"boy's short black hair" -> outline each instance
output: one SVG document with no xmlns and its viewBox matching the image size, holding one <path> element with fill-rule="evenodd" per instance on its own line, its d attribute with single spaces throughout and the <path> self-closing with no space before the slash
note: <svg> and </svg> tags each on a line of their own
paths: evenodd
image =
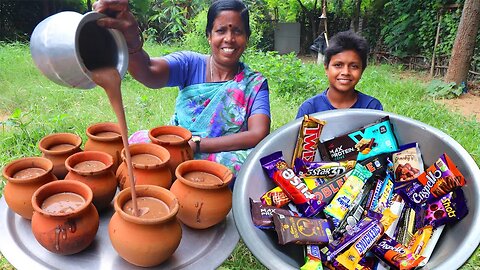
<svg viewBox="0 0 480 270">
<path fill-rule="evenodd" d="M 246 33 L 248 39 L 251 35 L 251 31 L 249 21 L 249 12 L 247 8 L 243 2 L 239 0 L 218 0 L 213 2 L 209 8 L 207 16 L 206 35 L 208 37 L 212 30 L 214 21 L 221 11 L 228 11 L 230 10 L 239 12 L 241 16 L 244 26 Z"/>
<path fill-rule="evenodd" d="M 324 64 L 328 67 L 330 61 L 332 56 L 347 50 L 353 50 L 357 52 L 361 59 L 362 63 L 362 71 L 367 67 L 367 59 L 369 50 L 369 46 L 367 40 L 363 37 L 359 35 L 352 31 L 345 31 L 335 34 L 329 41 L 329 45 L 325 51 Z"/>
</svg>

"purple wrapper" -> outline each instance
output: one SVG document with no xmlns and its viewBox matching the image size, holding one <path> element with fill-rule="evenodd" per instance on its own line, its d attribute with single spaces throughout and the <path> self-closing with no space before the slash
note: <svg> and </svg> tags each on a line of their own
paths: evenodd
<svg viewBox="0 0 480 270">
<path fill-rule="evenodd" d="M 288 243 L 303 244 L 311 244 L 324 246 L 333 240 L 331 234 L 330 225 L 327 219 L 317 219 L 300 217 L 286 216 L 277 213 L 273 213 L 273 218 L 275 226 L 275 231 L 277 232 L 279 243 L 283 245 Z"/>
<path fill-rule="evenodd" d="M 348 171 L 354 168 L 356 161 L 354 160 L 350 161 L 332 162 L 327 162 L 323 161 L 315 162 L 317 161 L 310 162 L 297 158 L 294 166 L 294 170 L 297 175 L 301 177 L 313 177 L 318 179 L 322 182 L 325 182 L 320 179 L 332 179 L 344 174 Z"/>
<path fill-rule="evenodd" d="M 412 252 L 407 248 L 393 239 L 388 236 L 389 235 L 384 234 L 377 243 L 372 249 L 373 254 L 386 263 L 391 266 L 397 269 L 411 269 L 417 266 L 422 261 L 424 257 L 417 258 L 413 256 Z"/>
<path fill-rule="evenodd" d="M 425 225 L 431 225 L 435 228 L 447 224 L 457 222 L 467 215 L 468 209 L 466 204 L 466 200 L 462 189 L 457 189 L 445 195 L 438 200 L 431 203 L 428 203 L 426 208 L 422 210 L 421 216 L 424 216 Z"/>
</svg>

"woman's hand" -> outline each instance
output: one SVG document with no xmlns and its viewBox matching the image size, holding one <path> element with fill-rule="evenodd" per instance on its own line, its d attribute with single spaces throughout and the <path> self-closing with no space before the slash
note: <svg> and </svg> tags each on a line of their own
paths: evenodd
<svg viewBox="0 0 480 270">
<path fill-rule="evenodd" d="M 139 50 L 141 47 L 143 42 L 140 36 L 140 32 L 137 21 L 133 15 L 129 10 L 128 5 L 128 0 L 99 0 L 93 4 L 93 9 L 97 12 L 103 13 L 109 16 L 98 20 L 97 24 L 103 27 L 116 29 L 122 32 L 124 36 L 128 46 L 129 50 Z"/>
</svg>

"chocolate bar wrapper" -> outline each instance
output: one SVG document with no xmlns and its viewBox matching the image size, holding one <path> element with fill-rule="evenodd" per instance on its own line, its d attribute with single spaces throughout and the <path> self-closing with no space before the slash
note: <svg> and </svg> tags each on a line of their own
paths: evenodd
<svg viewBox="0 0 480 270">
<path fill-rule="evenodd" d="M 334 238 L 339 238 L 343 236 L 346 231 L 351 232 L 356 225 L 363 217 L 366 214 L 367 210 L 365 207 L 367 199 L 368 199 L 371 188 L 375 183 L 372 181 L 367 181 L 362 190 L 353 203 L 346 216 L 335 228 L 333 232 Z"/>
<path fill-rule="evenodd" d="M 260 199 L 262 203 L 263 204 L 280 208 L 286 205 L 291 201 L 281 188 L 277 186 L 277 187 L 274 188 L 268 191 L 265 194 L 264 193 Z M 315 188 L 317 185 L 316 181 L 313 179 L 303 179 L 308 188 L 311 189 Z"/>
<path fill-rule="evenodd" d="M 321 258 L 320 250 L 318 245 L 305 245 L 304 252 L 305 250 L 305 265 L 301 266 L 300 270 L 323 270 L 323 268 Z"/>
<path fill-rule="evenodd" d="M 284 245 L 289 243 L 300 244 L 311 244 L 324 246 L 333 240 L 331 233 L 329 222 L 325 219 L 316 219 L 299 217 L 287 216 L 281 214 L 273 213 L 274 226 L 278 236 L 279 244 Z"/>
<path fill-rule="evenodd" d="M 319 140 L 322 130 L 326 122 L 322 120 L 320 120 L 308 115 L 305 115 L 300 127 L 294 152 L 291 164 L 293 169 L 295 166 L 295 160 L 298 158 L 302 159 L 302 160 L 311 162 L 314 161 L 318 148 Z"/>
<path fill-rule="evenodd" d="M 358 195 L 362 189 L 365 183 L 373 174 L 360 164 L 356 164 L 355 168 L 352 173 L 347 179 L 344 184 L 337 193 L 329 204 L 324 208 L 324 213 L 334 219 L 334 224 L 338 225 L 339 222 L 342 221 L 352 204 L 355 199 Z"/>
<path fill-rule="evenodd" d="M 464 185 L 465 181 L 464 177 L 453 162 L 445 152 L 438 158 L 436 162 L 429 167 L 425 172 L 419 175 L 416 179 L 408 181 L 405 185 L 395 187 L 396 190 L 410 207 L 414 208 L 428 201 L 436 200 L 438 198 L 446 194 L 456 188 Z"/>
<path fill-rule="evenodd" d="M 446 225 L 442 225 L 434 230 L 431 237 L 426 246 L 422 254 L 419 254 L 425 258 L 419 265 L 419 267 L 425 266 L 428 262 L 434 250 L 435 246 L 436 246 L 441 235 Z"/>
<path fill-rule="evenodd" d="M 389 265 L 397 269 L 404 270 L 409 270 L 414 268 L 418 266 L 421 261 L 424 260 L 424 257 L 417 257 L 406 247 L 388 236 L 384 234 L 380 239 L 376 245 L 372 248 L 373 253 L 380 259 L 385 262 Z"/>
<path fill-rule="evenodd" d="M 400 146 L 400 150 L 392 154 L 393 167 L 394 171 L 394 179 L 397 183 L 397 186 L 403 183 L 414 179 L 424 172 L 424 168 L 422 156 L 417 142 L 412 143 Z"/>
<path fill-rule="evenodd" d="M 432 236 L 433 230 L 433 226 L 429 225 L 425 226 L 425 227 L 418 229 L 416 233 L 415 233 L 406 247 L 411 251 L 413 255 L 418 256 L 420 256 L 424 251 L 429 241 Z"/>
<path fill-rule="evenodd" d="M 314 216 L 322 210 L 325 205 L 318 201 L 303 180 L 299 178 L 287 164 L 283 157 L 282 151 L 277 151 L 260 159 L 260 162 L 264 170 L 275 183 L 283 190 L 290 200 L 294 202 L 303 216 L 308 217 Z"/>
<path fill-rule="evenodd" d="M 326 205 L 326 204 L 330 203 L 333 198 L 338 192 L 348 178 L 352 173 L 354 171 L 350 170 L 346 174 L 335 179 L 329 180 L 322 184 L 312 189 L 312 192 L 317 200 L 321 202 Z"/>
<path fill-rule="evenodd" d="M 355 267 L 366 254 L 376 243 L 383 235 L 385 231 L 392 223 L 397 217 L 387 208 L 383 213 L 383 215 L 380 221 L 376 220 L 373 225 L 354 242 L 350 248 L 336 258 L 336 260 L 346 268 L 351 269 Z"/>
<path fill-rule="evenodd" d="M 407 245 L 410 240 L 415 232 L 416 232 L 416 213 L 414 209 L 408 207 L 404 207 L 403 211 L 398 224 L 397 229 L 395 236 L 395 240 L 400 243 L 404 245 Z"/>
<path fill-rule="evenodd" d="M 392 198 L 391 203 L 389 207 L 393 214 L 399 216 L 386 231 L 385 234 L 389 236 L 391 238 L 395 238 L 395 232 L 396 230 L 405 204 L 402 198 L 397 194 L 394 194 Z"/>
<path fill-rule="evenodd" d="M 329 243 L 327 247 L 321 249 L 322 254 L 324 255 L 326 260 L 331 262 L 341 253 L 353 243 L 369 228 L 373 226 L 374 220 L 379 220 L 382 215 L 374 212 L 368 212 L 368 214 L 354 226 L 353 226 L 352 230 L 346 231 L 342 237 L 336 239 L 335 238 L 333 242 Z"/>
<path fill-rule="evenodd" d="M 393 132 L 393 128 L 387 115 L 377 121 L 360 129 L 344 135 L 328 140 L 322 142 L 320 147 L 321 155 L 323 160 L 337 161 L 346 160 L 354 160 L 361 161 L 371 157 L 386 153 L 391 153 L 399 150 L 398 144 L 395 136 Z"/>
<path fill-rule="evenodd" d="M 297 158 L 295 162 L 294 170 L 297 175 L 301 178 L 310 178 L 323 179 L 322 184 L 325 180 L 336 178 L 344 174 L 348 171 L 354 168 L 356 162 L 355 160 L 338 162 L 322 162 L 324 161 L 316 162 L 317 161 L 310 162 Z"/>
<path fill-rule="evenodd" d="M 432 225 L 434 229 L 443 225 L 457 222 L 464 218 L 467 214 L 468 210 L 465 197 L 462 189 L 457 189 L 443 196 L 436 201 L 427 204 L 426 208 L 422 208 L 419 214 L 424 220 L 424 225 Z"/>
<path fill-rule="evenodd" d="M 273 217 L 273 213 L 277 213 L 285 215 L 294 216 L 298 216 L 298 213 L 288 210 L 271 206 L 265 205 L 259 202 L 255 202 L 250 198 L 251 213 L 253 222 L 256 227 L 262 229 L 274 229 Z"/>
</svg>

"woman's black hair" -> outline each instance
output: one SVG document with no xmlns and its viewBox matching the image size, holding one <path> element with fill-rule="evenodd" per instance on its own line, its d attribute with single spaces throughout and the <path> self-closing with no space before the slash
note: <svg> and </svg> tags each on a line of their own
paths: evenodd
<svg viewBox="0 0 480 270">
<path fill-rule="evenodd" d="M 340 32 L 334 35 L 329 42 L 329 45 L 325 51 L 324 64 L 328 67 L 330 61 L 332 56 L 347 50 L 353 50 L 357 52 L 361 59 L 362 63 L 362 71 L 367 67 L 367 59 L 369 50 L 369 46 L 367 40 L 363 37 L 359 35 L 352 31 L 343 31 L 345 32 Z"/>
<path fill-rule="evenodd" d="M 207 38 L 212 30 L 214 21 L 221 11 L 228 11 L 230 10 L 239 12 L 241 16 L 248 39 L 251 35 L 251 31 L 249 21 L 249 13 L 247 8 L 243 2 L 239 0 L 218 0 L 213 2 L 208 11 L 207 17 L 206 34 Z"/>
</svg>

